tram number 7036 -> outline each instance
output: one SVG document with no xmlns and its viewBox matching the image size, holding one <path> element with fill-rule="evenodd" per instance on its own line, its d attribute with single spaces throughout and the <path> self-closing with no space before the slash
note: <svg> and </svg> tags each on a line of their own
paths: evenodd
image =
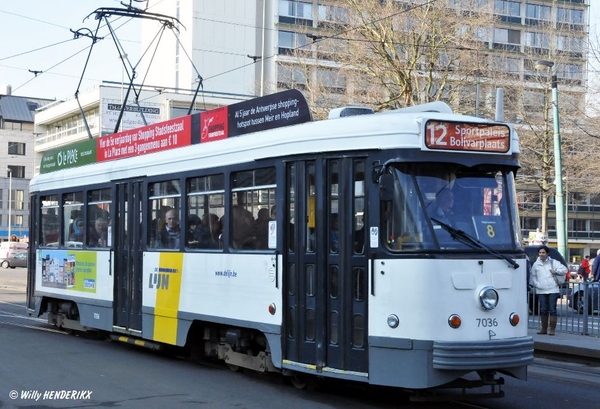
<svg viewBox="0 0 600 409">
<path fill-rule="evenodd" d="M 498 323 L 496 318 L 478 318 L 476 319 L 477 323 L 477 327 L 497 327 Z"/>
</svg>

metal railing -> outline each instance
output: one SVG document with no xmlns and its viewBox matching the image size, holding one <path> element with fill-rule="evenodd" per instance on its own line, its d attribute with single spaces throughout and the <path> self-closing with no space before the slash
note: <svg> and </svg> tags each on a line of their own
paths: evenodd
<svg viewBox="0 0 600 409">
<path fill-rule="evenodd" d="M 578 280 L 565 283 L 561 289 L 561 295 L 558 300 L 557 305 L 557 321 L 556 332 L 574 333 L 583 335 L 600 336 L 600 283 L 585 282 Z M 541 327 L 539 313 L 539 304 L 538 297 L 532 292 L 528 293 L 529 311 L 529 328 L 537 328 Z"/>
</svg>

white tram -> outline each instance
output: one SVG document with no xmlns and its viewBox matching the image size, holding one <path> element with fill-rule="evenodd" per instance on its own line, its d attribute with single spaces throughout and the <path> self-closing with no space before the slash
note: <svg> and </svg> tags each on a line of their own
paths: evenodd
<svg viewBox="0 0 600 409">
<path fill-rule="evenodd" d="M 75 331 L 96 330 L 123 341 L 155 347 L 167 344 L 187 347 L 196 356 L 221 358 L 233 368 L 283 372 L 300 387 L 311 374 L 427 392 L 450 386 L 461 388 L 491 386 L 485 396 L 502 396 L 500 373 L 524 380 L 533 356 L 533 342 L 527 331 L 526 262 L 521 246 L 514 178 L 519 166 L 519 140 L 511 125 L 454 114 L 442 103 L 389 112 L 312 122 L 300 92 L 286 92 L 92 140 L 52 152 L 43 158 L 42 173 L 31 181 L 31 247 L 28 279 L 28 308 L 36 317 L 47 312 L 50 323 Z"/>
</svg>

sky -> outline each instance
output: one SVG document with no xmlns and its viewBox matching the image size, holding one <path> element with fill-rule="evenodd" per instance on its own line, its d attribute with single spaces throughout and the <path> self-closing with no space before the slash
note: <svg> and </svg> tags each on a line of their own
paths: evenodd
<svg viewBox="0 0 600 409">
<path fill-rule="evenodd" d="M 100 7 L 123 8 L 121 1 L 129 4 L 129 0 L 5 0 L 0 3 L 0 36 L 2 43 L 0 50 L 0 87 L 11 84 L 13 95 L 63 100 L 73 97 L 78 89 L 82 94 L 100 85 L 103 80 L 122 82 L 124 74 L 118 50 L 109 34 L 108 29 L 103 23 L 97 37 L 105 37 L 94 45 L 87 68 L 85 65 L 92 39 L 84 36 L 75 39 L 71 30 L 90 29 L 81 31 L 87 34 L 95 33 L 98 23 L 94 15 L 84 19 Z M 111 17 L 110 21 L 119 41 L 129 57 L 131 64 L 136 65 L 141 55 L 140 36 L 140 20 L 121 17 Z M 600 0 L 591 0 L 590 25 L 593 31 L 600 22 Z M 152 12 L 152 5 L 163 0 L 149 0 L 148 4 Z M 31 71 L 43 71 L 36 76 Z M 136 3 L 143 7 L 146 3 Z"/>
<path fill-rule="evenodd" d="M 99 8 L 123 8 L 119 0 L 31 0 L 9 1 L 5 0 L 0 3 L 0 36 L 2 43 L 0 50 L 0 89 L 6 85 L 11 85 L 13 95 L 63 100 L 61 99 L 73 98 L 78 89 L 82 94 L 98 86 L 104 80 L 121 82 L 124 74 L 118 50 L 106 25 L 102 24 L 97 36 L 104 38 L 95 43 L 90 55 L 91 38 L 84 36 L 77 38 L 71 30 L 89 35 L 95 33 L 99 23 L 95 18 L 94 11 Z M 140 20 L 121 17 L 111 17 L 110 21 L 118 39 L 134 66 L 138 61 L 140 53 Z M 36 75 L 30 71 L 43 71 Z M 89 55 L 90 59 L 86 69 L 86 61 Z M 130 0 L 122 0 L 128 4 Z"/>
</svg>

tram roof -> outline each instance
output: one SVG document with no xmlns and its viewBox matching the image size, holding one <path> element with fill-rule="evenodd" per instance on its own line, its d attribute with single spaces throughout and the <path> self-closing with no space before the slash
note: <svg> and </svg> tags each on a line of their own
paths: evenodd
<svg viewBox="0 0 600 409">
<path fill-rule="evenodd" d="M 31 192 L 39 190 L 42 185 L 47 188 L 70 186 L 83 186 L 104 181 L 168 174 L 176 170 L 183 172 L 196 169 L 214 168 L 269 158 L 341 151 L 358 151 L 396 149 L 422 149 L 424 124 L 429 120 L 455 122 L 459 121 L 479 124 L 494 123 L 486 119 L 436 112 L 410 112 L 406 112 L 401 110 L 310 122 L 251 133 L 238 137 L 232 137 L 207 143 L 198 143 L 159 152 L 100 162 L 82 166 L 59 170 L 39 175 L 32 179 L 30 187 Z M 518 153 L 518 140 L 512 140 L 509 154 Z M 516 133 L 511 133 L 513 139 L 517 138 Z"/>
</svg>

